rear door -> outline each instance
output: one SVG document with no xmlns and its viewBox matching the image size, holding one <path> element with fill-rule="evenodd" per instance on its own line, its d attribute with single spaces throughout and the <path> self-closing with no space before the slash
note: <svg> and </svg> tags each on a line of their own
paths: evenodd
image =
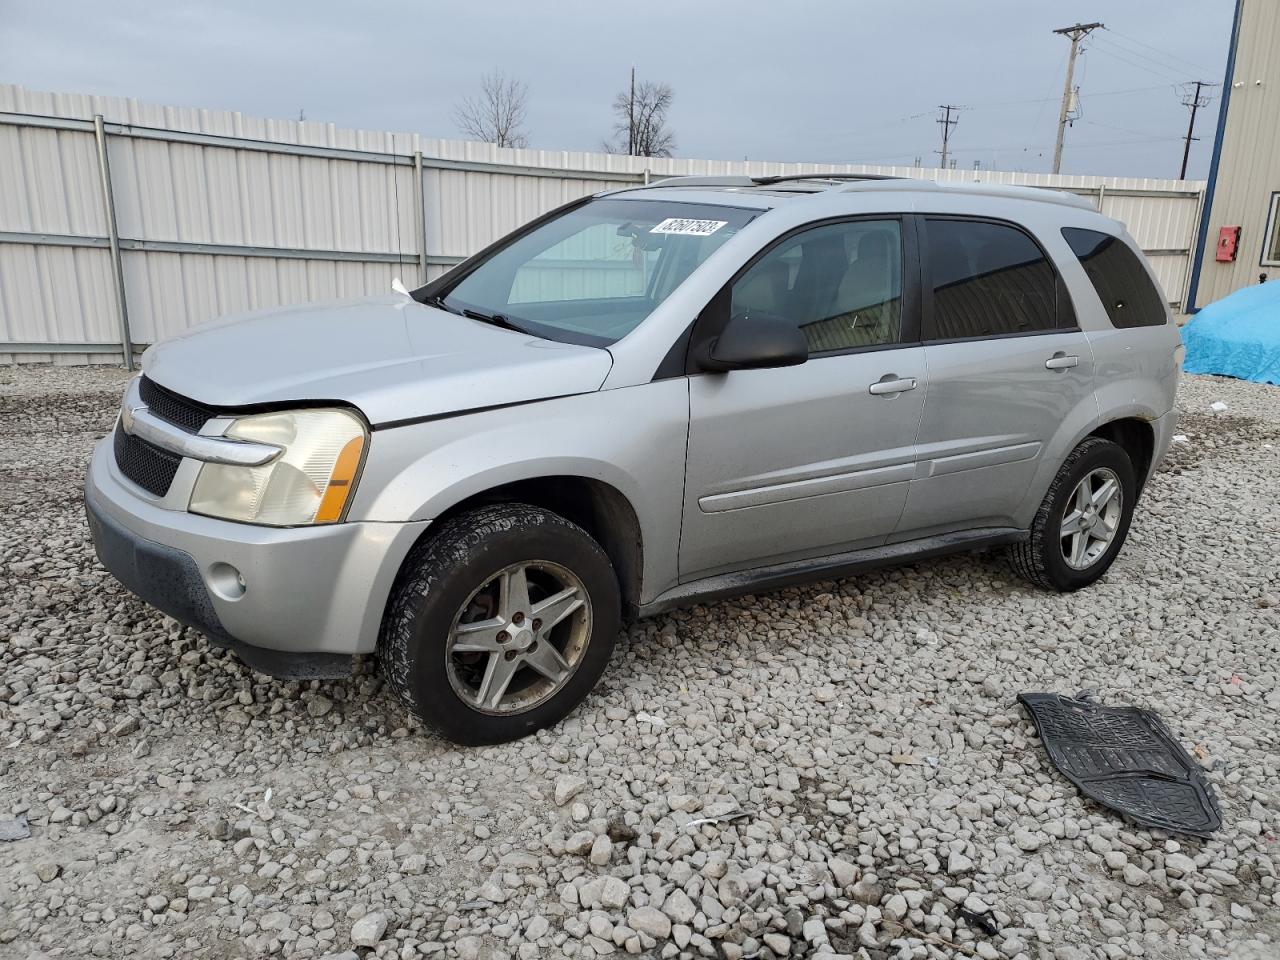
<svg viewBox="0 0 1280 960">
<path fill-rule="evenodd" d="M 719 573 L 882 544 L 898 522 L 914 467 L 914 444 L 926 393 L 924 350 L 918 343 L 918 288 L 913 255 L 905 256 L 903 222 L 897 218 L 876 217 L 815 224 L 778 240 L 721 293 L 701 319 L 694 339 L 707 336 L 706 326 L 740 313 L 797 325 L 806 335 L 811 355 L 804 365 L 690 375 L 690 423 L 680 561 L 682 582 Z"/>
<path fill-rule="evenodd" d="M 1014 517 L 1028 492 L 1044 449 L 1065 419 L 1083 403 L 1093 403 L 1094 363 L 1089 341 L 1077 326 L 1069 296 L 1050 259 L 1029 233 L 1009 222 L 936 216 L 918 219 L 922 256 L 924 351 L 930 385 L 917 442 L 917 464 L 903 516 L 891 540 L 900 541 L 962 529 L 1015 526 Z"/>
</svg>

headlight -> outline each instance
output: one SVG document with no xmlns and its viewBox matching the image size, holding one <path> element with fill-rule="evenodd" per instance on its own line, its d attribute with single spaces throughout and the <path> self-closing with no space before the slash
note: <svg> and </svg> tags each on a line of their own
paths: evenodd
<svg viewBox="0 0 1280 960">
<path fill-rule="evenodd" d="M 332 523 L 342 519 L 359 470 L 366 441 L 366 430 L 360 418 L 343 410 L 327 409 L 261 414 L 238 419 L 224 432 L 226 437 L 275 445 L 283 449 L 280 455 L 264 465 L 252 467 L 207 463 L 201 467 L 188 507 L 191 513 L 263 525 L 286 526 Z"/>
</svg>

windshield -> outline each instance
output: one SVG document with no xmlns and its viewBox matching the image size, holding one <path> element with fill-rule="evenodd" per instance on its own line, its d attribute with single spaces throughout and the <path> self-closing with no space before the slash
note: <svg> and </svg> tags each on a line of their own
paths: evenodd
<svg viewBox="0 0 1280 960">
<path fill-rule="evenodd" d="M 605 199 L 593 200 L 539 226 L 510 243 L 449 288 L 435 302 L 449 310 L 550 339 L 594 346 L 608 346 L 632 331 L 715 250 L 760 212 L 735 207 L 650 199 Z"/>
</svg>

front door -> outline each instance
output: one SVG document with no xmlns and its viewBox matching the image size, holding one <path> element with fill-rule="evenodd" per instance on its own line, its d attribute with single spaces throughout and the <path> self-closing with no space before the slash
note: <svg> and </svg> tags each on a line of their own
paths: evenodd
<svg viewBox="0 0 1280 960">
<path fill-rule="evenodd" d="M 915 288 L 904 284 L 903 229 L 897 218 L 847 220 L 811 227 L 779 240 L 735 281 L 727 295 L 729 316 L 745 314 L 798 325 L 809 341 L 810 357 L 802 366 L 696 374 L 690 377 L 690 420 L 680 564 L 682 582 L 720 573 L 882 544 L 898 523 L 914 468 L 914 445 L 927 390 L 923 348 L 914 342 Z"/>
</svg>

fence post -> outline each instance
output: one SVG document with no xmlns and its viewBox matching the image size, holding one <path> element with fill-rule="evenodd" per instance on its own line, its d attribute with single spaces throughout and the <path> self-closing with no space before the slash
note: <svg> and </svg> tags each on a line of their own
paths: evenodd
<svg viewBox="0 0 1280 960">
<path fill-rule="evenodd" d="M 1098 186 L 1098 211 L 1102 213 L 1106 195 L 1106 188 L 1105 183 Z"/>
<path fill-rule="evenodd" d="M 134 371 L 133 346 L 130 330 L 122 265 L 122 260 L 109 165 L 104 119 L 100 113 L 94 116 L 94 127 L 103 197 L 112 262 L 122 350 L 125 369 L 130 372 Z"/>
<path fill-rule="evenodd" d="M 419 246 L 419 264 L 420 282 L 424 283 L 428 281 L 427 236 L 424 197 L 425 193 L 423 181 L 424 171 L 422 151 L 415 151 L 413 156 L 414 164 L 414 188 L 413 192 L 418 246 Z"/>
</svg>

